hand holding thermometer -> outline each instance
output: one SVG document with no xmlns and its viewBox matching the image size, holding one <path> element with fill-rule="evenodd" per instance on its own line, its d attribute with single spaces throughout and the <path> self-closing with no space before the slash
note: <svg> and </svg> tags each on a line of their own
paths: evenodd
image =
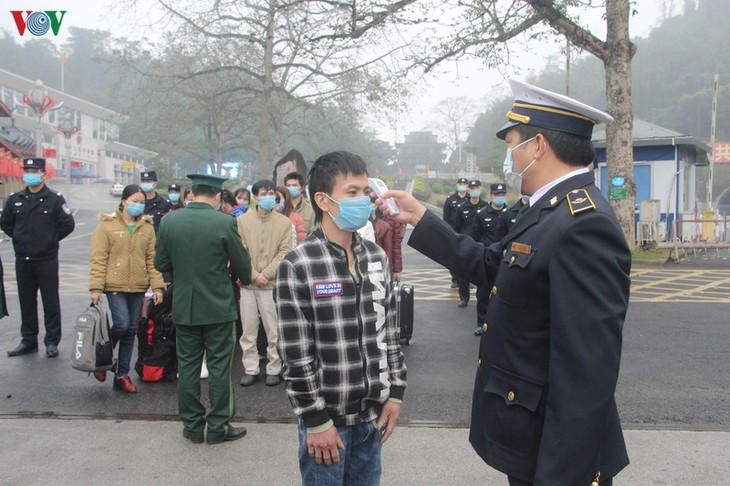
<svg viewBox="0 0 730 486">
<path fill-rule="evenodd" d="M 368 182 L 369 186 L 375 194 L 379 197 L 388 190 L 387 186 L 381 179 L 377 178 L 368 178 Z M 400 212 L 396 202 L 393 198 L 388 198 L 384 200 L 388 208 L 391 215 L 398 215 Z"/>
</svg>

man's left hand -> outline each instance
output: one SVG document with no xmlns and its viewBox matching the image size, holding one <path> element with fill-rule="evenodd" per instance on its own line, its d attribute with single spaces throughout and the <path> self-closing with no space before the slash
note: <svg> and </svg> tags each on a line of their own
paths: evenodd
<svg viewBox="0 0 730 486">
<path fill-rule="evenodd" d="M 382 435 L 380 443 L 383 444 L 387 441 L 397 424 L 399 419 L 401 404 L 390 400 L 388 400 L 383 406 L 379 417 L 377 426 Z"/>
</svg>

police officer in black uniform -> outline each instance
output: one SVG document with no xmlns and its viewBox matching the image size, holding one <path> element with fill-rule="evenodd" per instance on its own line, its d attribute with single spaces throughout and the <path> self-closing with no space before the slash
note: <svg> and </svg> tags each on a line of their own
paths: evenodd
<svg viewBox="0 0 730 486">
<path fill-rule="evenodd" d="M 387 191 L 382 197 L 394 197 L 401 211 L 394 219 L 414 226 L 408 245 L 480 285 L 494 280 L 479 350 L 471 416 L 470 443 L 486 463 L 507 475 L 510 485 L 579 485 L 606 486 L 629 463 L 615 398 L 620 364 L 623 327 L 629 301 L 631 254 L 622 230 L 608 201 L 602 196 L 589 166 L 596 156 L 591 140 L 594 124 L 613 121 L 608 114 L 567 97 L 517 81 L 510 80 L 516 100 L 507 115 L 509 122 L 496 135 L 507 143 L 505 178 L 522 194 L 530 195 L 529 207 L 517 217 L 507 236 L 489 247 L 457 234 L 404 191 Z M 387 214 L 387 205 L 380 201 L 378 206 Z"/>
<path fill-rule="evenodd" d="M 453 220 L 456 207 L 467 197 L 468 179 L 464 178 L 458 178 L 456 186 L 456 192 L 447 197 L 444 203 L 442 215 L 443 220 L 453 227 Z M 455 274 L 451 271 L 451 288 L 458 288 L 458 280 Z"/>
<path fill-rule="evenodd" d="M 168 196 L 167 201 L 170 207 L 170 211 L 181 209 L 185 207 L 181 198 L 181 187 L 177 184 L 173 183 L 168 186 Z"/>
<path fill-rule="evenodd" d="M 458 204 L 453 213 L 452 220 L 452 228 L 459 233 L 471 236 L 472 234 L 471 228 L 478 210 L 488 205 L 481 197 L 481 182 L 478 180 L 471 180 L 468 184 L 468 197 Z M 470 281 L 458 275 L 458 285 L 460 301 L 458 307 L 466 307 L 470 299 Z"/>
<path fill-rule="evenodd" d="M 170 203 L 156 192 L 157 182 L 157 174 L 153 169 L 148 171 L 143 171 L 140 176 L 140 186 L 145 193 L 146 198 L 144 214 L 149 215 L 153 217 L 153 224 L 156 232 L 158 230 L 162 216 L 169 212 L 171 209 Z"/>
<path fill-rule="evenodd" d="M 67 203 L 61 194 L 47 187 L 44 180 L 46 163 L 45 158 L 26 158 L 23 163 L 23 179 L 27 186 L 24 190 L 11 194 L 8 198 L 0 219 L 0 228 L 12 238 L 16 259 L 16 274 L 21 315 L 21 344 L 6 354 L 11 357 L 37 352 L 39 327 L 37 308 L 37 294 L 40 289 L 44 312 L 46 357 L 58 357 L 58 347 L 61 337 L 61 316 L 59 294 L 59 263 L 58 258 L 59 242 L 74 230 L 75 222 Z"/>
<path fill-rule="evenodd" d="M 500 214 L 499 221 L 500 231 L 507 234 L 516 221 L 519 211 L 524 207 L 529 204 L 530 196 L 526 195 L 522 195 L 520 199 Z"/>
<path fill-rule="evenodd" d="M 482 243 L 487 246 L 500 240 L 506 233 L 505 229 L 500 223 L 500 217 L 506 209 L 506 185 L 502 183 L 490 184 L 490 200 L 488 204 L 478 210 L 475 216 L 474 221 L 471 227 L 471 235 L 474 240 Z M 473 335 L 480 336 L 483 332 L 483 325 L 485 321 L 488 301 L 492 284 L 488 283 L 487 285 L 481 285 L 477 287 L 476 297 L 477 299 L 477 324 Z"/>
</svg>

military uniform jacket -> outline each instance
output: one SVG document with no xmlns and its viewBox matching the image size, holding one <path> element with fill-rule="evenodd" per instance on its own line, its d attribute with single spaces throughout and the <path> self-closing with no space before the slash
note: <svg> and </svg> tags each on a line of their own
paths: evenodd
<svg viewBox="0 0 730 486">
<path fill-rule="evenodd" d="M 452 218 L 452 228 L 456 231 L 463 234 L 471 235 L 471 226 L 478 210 L 486 206 L 488 203 L 481 199 L 474 205 L 468 197 L 458 204 L 454 210 Z"/>
<path fill-rule="evenodd" d="M 599 470 L 602 478 L 611 478 L 629 463 L 614 396 L 619 370 L 623 326 L 629 295 L 631 254 L 612 210 L 595 186 L 592 173 L 576 175 L 552 188 L 520 217 L 505 238 L 487 248 L 463 235 L 456 235 L 432 214 L 427 214 L 413 231 L 409 245 L 480 286 L 496 275 L 488 308 L 484 334 L 481 338 L 473 400 L 470 439 L 475 450 L 489 465 L 509 475 L 540 485 L 589 485 Z"/>
<path fill-rule="evenodd" d="M 443 210 L 443 215 L 442 219 L 446 222 L 453 227 L 453 223 L 454 213 L 457 206 L 465 200 L 457 192 L 447 197 L 444 203 Z"/>
<path fill-rule="evenodd" d="M 509 207 L 500 215 L 500 219 L 499 224 L 501 229 L 505 234 L 509 231 L 516 221 L 517 215 L 520 210 L 524 205 L 521 198 L 515 203 Z"/>
<path fill-rule="evenodd" d="M 499 209 L 495 209 L 490 202 L 484 206 L 477 210 L 471 225 L 471 235 L 474 240 L 481 242 L 486 245 L 499 241 L 507 232 L 500 224 L 500 217 L 506 208 Z"/>
<path fill-rule="evenodd" d="M 158 194 L 156 192 L 153 198 L 145 200 L 145 207 L 144 214 L 149 215 L 153 217 L 153 224 L 156 232 L 159 228 L 162 216 L 171 211 L 172 209 L 170 202 Z"/>
<path fill-rule="evenodd" d="M 230 260 L 231 269 L 246 286 L 250 283 L 251 267 L 249 256 L 243 246 L 237 231 L 236 220 L 229 215 L 215 210 L 208 203 L 190 202 L 184 209 L 172 212 L 163 218 L 157 237 L 154 265 L 161 272 L 173 272 L 173 322 L 182 325 L 202 325 L 234 321 L 237 317 L 236 303 L 227 266 Z"/>
<path fill-rule="evenodd" d="M 17 258 L 28 260 L 39 260 L 54 259 L 58 257 L 59 241 L 69 235 L 75 229 L 75 222 L 67 203 L 61 194 L 52 190 L 46 185 L 36 193 L 32 193 L 27 189 L 11 194 L 8 198 L 0 219 L 0 228 L 13 239 L 13 244 Z"/>
</svg>

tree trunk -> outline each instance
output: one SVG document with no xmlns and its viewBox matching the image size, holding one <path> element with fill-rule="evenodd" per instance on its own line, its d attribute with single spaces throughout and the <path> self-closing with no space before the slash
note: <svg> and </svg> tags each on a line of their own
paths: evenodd
<svg viewBox="0 0 730 486">
<path fill-rule="evenodd" d="M 258 177 L 264 177 L 271 172 L 272 165 L 271 150 L 272 95 L 273 87 L 273 60 L 274 38 L 275 18 L 277 5 L 275 0 L 270 0 L 268 12 L 264 45 L 263 70 L 263 76 L 261 97 L 260 101 L 259 132 L 259 144 L 257 158 L 257 167 Z"/>
<path fill-rule="evenodd" d="M 629 34 L 630 0 L 608 0 L 606 4 L 607 26 L 607 57 L 603 59 L 606 73 L 606 93 L 608 110 L 615 120 L 606 127 L 607 145 L 606 149 L 608 188 L 613 177 L 618 176 L 624 177 L 627 195 L 625 199 L 619 199 L 610 201 L 629 245 L 632 249 L 635 245 L 635 209 L 636 187 L 634 176 L 632 133 L 633 126 L 631 61 L 636 48 L 631 44 Z"/>
</svg>

